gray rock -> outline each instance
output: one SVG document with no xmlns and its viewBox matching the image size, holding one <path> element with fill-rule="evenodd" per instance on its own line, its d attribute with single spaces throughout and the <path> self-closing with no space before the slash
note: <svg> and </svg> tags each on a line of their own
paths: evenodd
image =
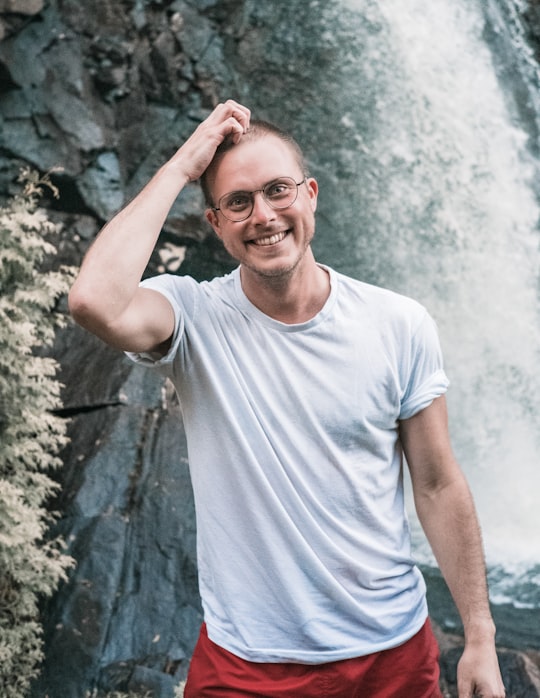
<svg viewBox="0 0 540 698">
<path fill-rule="evenodd" d="M 86 387 L 79 394 L 75 388 L 76 363 L 62 374 L 68 385 L 65 396 L 66 414 L 72 415 L 71 442 L 67 450 L 62 493 L 58 505 L 64 513 L 59 528 L 78 564 L 68 583 L 52 602 L 48 611 L 47 660 L 35 694 L 74 698 L 97 685 L 107 690 L 145 687 L 160 691 L 157 696 L 171 695 L 172 687 L 186 676 L 188 661 L 201 620 L 196 578 L 194 514 L 185 443 L 178 406 L 172 394 L 152 372 L 133 367 L 122 355 L 92 341 L 80 343 L 81 330 L 74 330 L 79 340 L 72 351 L 70 332 L 65 333 L 57 354 L 73 353 L 83 370 L 79 377 Z M 85 374 L 95 379 L 87 382 Z"/>
<path fill-rule="evenodd" d="M 42 11 L 44 4 L 44 0 L 0 0 L 0 13 L 17 13 L 25 15 L 35 15 Z"/>
<path fill-rule="evenodd" d="M 90 166 L 82 173 L 77 182 L 79 191 L 88 208 L 103 220 L 107 220 L 122 207 L 124 196 L 119 162 L 116 154 L 112 151 L 102 152 L 98 155 L 94 164 Z"/>
</svg>

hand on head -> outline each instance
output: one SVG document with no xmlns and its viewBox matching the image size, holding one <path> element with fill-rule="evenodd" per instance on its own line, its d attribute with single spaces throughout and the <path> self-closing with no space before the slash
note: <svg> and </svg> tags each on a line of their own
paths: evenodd
<svg viewBox="0 0 540 698">
<path fill-rule="evenodd" d="M 171 161 L 179 166 L 181 171 L 190 182 L 198 179 L 210 163 L 218 147 L 227 137 L 231 137 L 234 143 L 238 143 L 244 133 L 248 131 L 250 120 L 250 110 L 244 106 L 232 100 L 228 100 L 224 103 L 217 105 L 211 113 L 197 128 L 191 136 L 176 153 Z"/>
</svg>

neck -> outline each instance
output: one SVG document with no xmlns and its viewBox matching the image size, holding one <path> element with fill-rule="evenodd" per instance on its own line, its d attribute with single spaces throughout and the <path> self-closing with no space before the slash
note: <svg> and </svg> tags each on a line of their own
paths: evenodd
<svg viewBox="0 0 540 698">
<path fill-rule="evenodd" d="M 243 291 L 251 302 L 262 312 L 276 320 L 289 324 L 297 324 L 308 321 L 322 309 L 330 293 L 330 281 L 329 274 L 317 264 L 312 254 L 308 254 L 299 267 L 287 273 L 277 276 L 266 276 L 244 266 L 240 270 Z"/>
</svg>

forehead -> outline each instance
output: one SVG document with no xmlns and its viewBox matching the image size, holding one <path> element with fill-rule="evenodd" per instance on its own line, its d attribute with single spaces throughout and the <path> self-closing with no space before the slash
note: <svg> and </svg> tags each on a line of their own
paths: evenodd
<svg viewBox="0 0 540 698">
<path fill-rule="evenodd" d="M 249 140 L 243 140 L 238 144 L 226 151 L 217 164 L 210 182 L 211 188 L 218 197 L 224 193 L 235 190 L 249 190 L 256 189 L 273 179 L 283 176 L 297 177 L 303 173 L 295 150 L 290 144 L 273 135 L 265 135 Z"/>
</svg>

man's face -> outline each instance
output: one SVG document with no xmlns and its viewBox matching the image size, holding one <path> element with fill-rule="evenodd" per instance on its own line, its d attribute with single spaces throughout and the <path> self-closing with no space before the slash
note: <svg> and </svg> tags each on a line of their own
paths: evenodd
<svg viewBox="0 0 540 698">
<path fill-rule="evenodd" d="M 290 275 L 302 262 L 313 237 L 315 228 L 314 213 L 316 209 L 318 187 L 315 179 L 309 178 L 299 186 L 296 201 L 286 209 L 273 209 L 260 192 L 255 193 L 253 211 L 246 220 L 239 222 L 228 221 L 220 211 L 207 210 L 206 217 L 230 254 L 248 270 L 257 275 L 274 278 Z M 272 181 L 283 177 L 291 177 L 296 182 L 302 181 L 304 176 L 293 150 L 282 140 L 272 135 L 268 135 L 252 140 L 244 140 L 226 152 L 218 164 L 209 182 L 216 207 L 222 196 L 234 191 L 257 191 Z"/>
</svg>

